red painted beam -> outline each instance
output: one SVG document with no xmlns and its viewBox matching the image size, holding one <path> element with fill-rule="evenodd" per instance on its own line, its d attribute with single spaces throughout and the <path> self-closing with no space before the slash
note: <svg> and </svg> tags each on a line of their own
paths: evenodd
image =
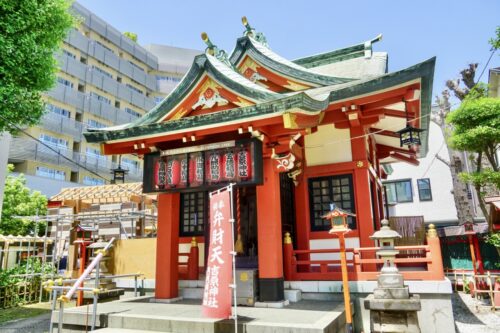
<svg viewBox="0 0 500 333">
<path fill-rule="evenodd" d="M 391 153 L 389 156 L 395 159 L 417 166 L 419 165 L 419 161 L 415 158 L 411 158 L 403 155 L 399 153 Z"/>
<path fill-rule="evenodd" d="M 384 130 L 377 128 L 372 127 L 371 129 L 370 127 L 370 133 L 373 134 L 381 135 L 386 136 L 397 138 L 401 137 L 396 133 L 392 131 Z"/>
</svg>

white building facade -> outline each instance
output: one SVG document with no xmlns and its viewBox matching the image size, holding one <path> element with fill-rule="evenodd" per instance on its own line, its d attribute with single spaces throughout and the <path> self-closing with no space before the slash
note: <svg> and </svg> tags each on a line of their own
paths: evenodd
<svg viewBox="0 0 500 333">
<path fill-rule="evenodd" d="M 419 160 L 420 166 L 414 166 L 403 162 L 391 164 L 393 171 L 384 183 L 386 190 L 390 216 L 423 216 L 426 224 L 431 223 L 438 225 L 448 225 L 458 223 L 457 212 L 452 191 L 453 187 L 451 173 L 449 167 L 439 159 L 449 161 L 448 149 L 440 128 L 436 123 L 430 121 L 429 134 L 429 150 L 427 156 Z"/>
</svg>

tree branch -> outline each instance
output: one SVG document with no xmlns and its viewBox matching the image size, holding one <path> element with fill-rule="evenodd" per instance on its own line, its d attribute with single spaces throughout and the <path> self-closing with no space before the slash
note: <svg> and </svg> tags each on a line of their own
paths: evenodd
<svg viewBox="0 0 500 333">
<path fill-rule="evenodd" d="M 436 155 L 436 159 L 437 159 L 449 167 L 451 167 L 451 163 L 443 158 L 437 153 Z"/>
</svg>

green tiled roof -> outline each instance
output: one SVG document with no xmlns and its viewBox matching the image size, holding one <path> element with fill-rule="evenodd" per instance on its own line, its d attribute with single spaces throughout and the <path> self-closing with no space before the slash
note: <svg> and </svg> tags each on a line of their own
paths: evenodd
<svg viewBox="0 0 500 333">
<path fill-rule="evenodd" d="M 316 86 L 322 86 L 333 85 L 352 81 L 355 79 L 349 78 L 342 78 L 325 75 L 313 72 L 302 66 L 283 58 L 249 36 L 238 38 L 237 44 L 230 57 L 231 64 L 236 64 L 241 61 L 242 57 L 247 54 L 264 66 L 273 70 L 274 71 L 292 79 L 295 81 L 307 83 Z"/>
<path fill-rule="evenodd" d="M 212 58 L 202 57 L 195 59 L 195 64 L 199 63 L 200 59 L 204 59 L 203 64 L 208 71 L 212 71 L 215 76 L 229 86 L 235 85 L 242 91 L 260 98 L 263 101 L 255 105 L 227 110 L 214 113 L 182 118 L 165 122 L 157 122 L 152 119 L 161 119 L 157 113 L 156 118 L 149 116 L 147 121 L 138 121 L 122 128 L 108 129 L 95 129 L 84 134 L 88 142 L 107 142 L 124 139 L 138 138 L 144 136 L 166 134 L 177 132 L 191 131 L 201 127 L 220 124 L 224 125 L 246 121 L 258 118 L 278 116 L 292 109 L 299 109 L 305 112 L 316 113 L 327 108 L 329 103 L 354 97 L 399 85 L 417 79 L 421 79 L 421 128 L 428 129 L 430 108 L 432 95 L 432 86 L 435 58 L 429 60 L 405 69 L 373 78 L 313 89 L 303 92 L 282 95 L 273 93 L 265 94 L 251 85 L 247 86 L 246 82 L 237 83 L 224 81 L 224 74 L 216 71 L 216 67 L 212 68 L 206 63 L 211 63 Z M 426 155 L 428 141 L 428 132 L 426 131 L 422 137 L 421 155 Z M 190 71 L 180 85 L 182 85 L 189 75 L 198 76 Z M 174 90 L 175 94 L 182 87 Z M 225 80 L 232 80 L 228 76 Z M 169 97 L 163 102 L 168 102 Z"/>
<path fill-rule="evenodd" d="M 125 127 L 132 127 L 155 123 L 163 118 L 179 104 L 199 82 L 205 73 L 218 83 L 227 87 L 239 94 L 251 100 L 258 101 L 268 101 L 273 99 L 280 98 L 279 94 L 267 90 L 247 79 L 214 57 L 206 54 L 202 54 L 195 57 L 191 68 L 178 85 L 162 102 L 140 118 Z"/>
<path fill-rule="evenodd" d="M 359 44 L 344 48 L 328 52 L 310 56 L 305 57 L 294 60 L 293 62 L 306 68 L 311 68 L 333 63 L 338 62 L 344 61 L 349 59 L 356 58 L 364 56 L 366 50 L 372 51 L 372 44 L 381 40 L 382 36 L 383 35 L 379 35 L 371 40 Z"/>
</svg>

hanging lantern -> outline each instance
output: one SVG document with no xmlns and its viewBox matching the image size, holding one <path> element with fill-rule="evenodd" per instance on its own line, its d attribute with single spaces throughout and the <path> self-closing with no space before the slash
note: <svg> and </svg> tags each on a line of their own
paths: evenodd
<svg viewBox="0 0 500 333">
<path fill-rule="evenodd" d="M 251 159 L 250 154 L 246 148 L 244 148 L 238 152 L 238 177 L 244 180 L 249 179 L 250 179 L 252 175 L 251 164 Z"/>
<path fill-rule="evenodd" d="M 410 125 L 408 117 L 407 108 L 407 103 L 404 99 L 403 102 L 405 107 L 406 121 L 407 119 L 406 127 L 396 132 L 397 133 L 399 134 L 400 138 L 400 148 L 407 144 L 408 148 L 409 148 L 414 145 L 421 145 L 420 134 L 422 132 L 426 130 L 422 129 L 416 128 Z"/>
<path fill-rule="evenodd" d="M 165 167 L 165 163 L 163 159 L 159 159 L 155 164 L 154 172 L 155 180 L 155 187 L 158 189 L 164 189 L 165 187 L 166 180 Z"/>
<path fill-rule="evenodd" d="M 172 159 L 167 161 L 167 170 L 166 174 L 167 184 L 170 187 L 174 187 L 178 185 L 180 181 L 180 164 L 178 160 L 173 158 Z"/>
<path fill-rule="evenodd" d="M 426 130 L 422 129 L 416 128 L 407 123 L 406 127 L 396 132 L 400 135 L 400 147 L 402 147 L 406 144 L 409 148 L 413 145 L 421 145 L 420 133 Z"/>
<path fill-rule="evenodd" d="M 235 178 L 236 174 L 236 166 L 235 155 L 233 151 L 227 151 L 223 156 L 222 166 L 223 174 L 223 178 L 226 180 L 231 180 Z"/>
<path fill-rule="evenodd" d="M 187 155 L 183 156 L 180 163 L 180 180 L 179 185 L 184 186 L 186 186 L 188 181 L 188 162 Z"/>
<path fill-rule="evenodd" d="M 189 182 L 190 186 L 197 186 L 203 183 L 204 171 L 204 158 L 202 154 L 192 154 L 190 155 L 189 164 Z"/>
<path fill-rule="evenodd" d="M 212 152 L 213 153 L 210 153 L 207 162 L 206 160 L 207 166 L 207 180 L 210 182 L 219 182 L 221 179 L 221 158 L 218 152 Z"/>
</svg>

